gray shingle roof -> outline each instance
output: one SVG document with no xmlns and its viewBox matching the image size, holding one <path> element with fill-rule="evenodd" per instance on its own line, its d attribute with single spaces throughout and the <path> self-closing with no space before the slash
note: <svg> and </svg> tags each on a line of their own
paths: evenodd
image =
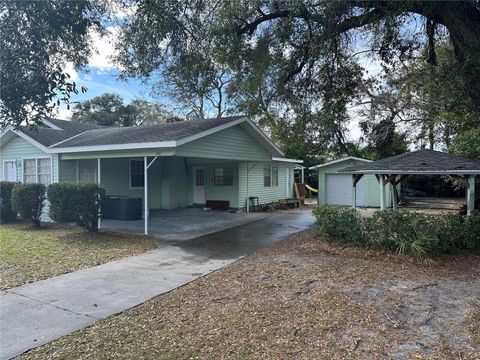
<svg viewBox="0 0 480 360">
<path fill-rule="evenodd" d="M 218 118 L 193 120 L 189 121 L 149 125 L 134 127 L 111 127 L 99 129 L 89 130 L 75 137 L 53 147 L 54 149 L 59 148 L 86 146 L 111 145 L 137 143 L 172 141 L 182 139 L 233 121 L 243 118 L 245 116 L 231 116 Z"/>
<path fill-rule="evenodd" d="M 414 151 L 368 163 L 352 166 L 344 169 L 339 172 L 352 173 L 367 173 L 390 174 L 415 173 L 436 173 L 434 172 L 442 173 L 461 174 L 463 171 L 480 173 L 480 160 L 467 158 L 442 152 L 426 149 Z"/>
<path fill-rule="evenodd" d="M 26 128 L 22 128 L 21 131 L 41 144 L 47 147 L 67 139 L 80 133 L 89 130 L 105 128 L 105 127 L 94 124 L 83 123 L 54 119 L 47 119 L 50 122 L 63 130 L 54 129 L 47 127 Z"/>
</svg>

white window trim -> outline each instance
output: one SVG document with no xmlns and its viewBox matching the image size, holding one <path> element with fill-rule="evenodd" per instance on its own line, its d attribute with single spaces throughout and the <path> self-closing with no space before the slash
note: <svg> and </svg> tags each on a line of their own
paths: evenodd
<svg viewBox="0 0 480 360">
<path fill-rule="evenodd" d="M 38 160 L 41 159 L 50 159 L 50 176 L 51 176 L 49 185 L 54 183 L 53 168 L 53 160 L 52 156 L 38 156 L 36 157 L 23 157 L 22 160 L 22 176 L 21 183 L 25 183 L 25 176 L 24 169 L 25 171 L 24 162 L 26 160 L 35 160 L 35 173 L 36 179 L 35 183 L 39 184 L 38 179 L 39 181 L 38 166 Z"/>
<path fill-rule="evenodd" d="M 140 189 L 144 189 L 144 186 L 138 187 L 132 187 L 131 180 L 131 162 L 134 161 L 140 161 L 143 163 L 144 163 L 144 159 L 141 157 L 136 157 L 132 158 L 129 158 L 129 171 L 128 175 L 129 181 L 129 189 L 132 190 Z"/>
<path fill-rule="evenodd" d="M 213 185 L 216 186 L 224 188 L 225 187 L 232 187 L 236 185 L 234 185 L 235 173 L 234 168 L 229 166 L 214 166 L 213 171 Z M 223 169 L 223 179 L 225 179 L 225 169 L 227 169 L 227 168 L 231 170 L 232 178 L 232 183 L 231 185 L 221 184 L 222 185 L 218 184 L 215 183 L 216 177 L 215 170 L 220 168 Z"/>
<path fill-rule="evenodd" d="M 7 181 L 5 177 L 5 171 L 6 169 L 5 164 L 8 162 L 13 162 L 15 164 L 16 172 L 16 180 L 14 181 L 18 181 L 18 172 L 17 159 L 5 159 L 2 164 L 3 168 L 2 169 L 2 177 L 3 181 Z"/>
<path fill-rule="evenodd" d="M 266 188 L 268 187 L 270 188 L 274 187 L 275 188 L 279 186 L 279 168 L 278 166 L 273 164 L 268 164 L 270 165 L 264 165 L 263 170 L 264 172 L 266 167 L 270 168 L 269 169 L 270 175 L 270 184 L 268 185 L 269 186 L 265 185 L 265 173 L 263 173 L 263 180 L 264 186 L 262 187 Z M 273 185 L 273 167 L 275 167 L 277 168 L 276 185 Z"/>
</svg>

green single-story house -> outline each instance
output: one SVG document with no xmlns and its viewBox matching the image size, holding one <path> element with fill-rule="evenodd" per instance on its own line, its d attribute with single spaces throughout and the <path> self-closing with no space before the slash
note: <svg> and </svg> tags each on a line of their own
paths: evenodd
<svg viewBox="0 0 480 360">
<path fill-rule="evenodd" d="M 258 197 L 259 203 L 268 203 L 293 197 L 294 165 L 303 161 L 285 158 L 283 152 L 246 116 L 233 116 L 132 127 L 103 127 L 95 125 L 54 119 L 45 119 L 41 126 L 32 130 L 28 128 L 15 129 L 11 127 L 4 130 L 0 137 L 0 179 L 25 183 L 42 183 L 46 185 L 57 182 L 96 182 L 106 189 L 107 195 L 126 196 L 142 198 L 145 217 L 145 233 L 148 228 L 148 209 L 171 209 L 205 204 L 207 200 L 217 200 L 228 201 L 231 209 L 247 209 L 247 199 L 253 196 Z"/>
<path fill-rule="evenodd" d="M 352 176 L 349 174 L 341 173 L 341 170 L 352 166 L 371 163 L 373 160 L 350 156 L 343 158 L 334 160 L 318 165 L 310 167 L 309 170 L 314 170 L 318 172 L 318 202 L 321 206 L 326 204 L 344 206 L 353 206 L 354 202 L 353 183 Z M 379 185 L 375 175 L 364 175 L 356 186 L 356 206 L 365 207 L 380 207 Z M 392 190 L 390 186 L 386 194 L 387 198 L 387 204 L 391 204 L 391 194 Z"/>
</svg>

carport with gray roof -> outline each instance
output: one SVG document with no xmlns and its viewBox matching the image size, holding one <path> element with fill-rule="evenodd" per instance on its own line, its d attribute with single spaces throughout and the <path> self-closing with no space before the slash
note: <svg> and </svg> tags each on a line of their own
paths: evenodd
<svg viewBox="0 0 480 360">
<path fill-rule="evenodd" d="M 471 214 L 474 208 L 475 196 L 475 180 L 477 175 L 480 175 L 480 160 L 472 159 L 433 150 L 423 149 L 417 151 L 406 153 L 372 162 L 354 166 L 341 170 L 342 173 L 352 174 L 354 195 L 356 191 L 356 185 L 360 179 L 365 174 L 374 174 L 377 178 L 379 182 L 380 200 L 380 206 L 382 210 L 386 209 L 386 205 L 385 186 L 389 183 L 393 190 L 393 208 L 396 209 L 398 200 L 397 185 L 409 175 L 449 175 L 459 177 L 465 183 L 466 189 L 467 214 Z"/>
</svg>

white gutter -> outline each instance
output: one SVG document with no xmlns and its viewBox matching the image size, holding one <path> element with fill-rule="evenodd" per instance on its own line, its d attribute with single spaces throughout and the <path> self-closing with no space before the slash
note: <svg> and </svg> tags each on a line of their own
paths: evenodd
<svg viewBox="0 0 480 360">
<path fill-rule="evenodd" d="M 287 162 L 292 163 L 296 163 L 300 164 L 304 162 L 303 160 L 287 158 L 279 157 L 272 157 L 272 161 Z"/>
<path fill-rule="evenodd" d="M 404 174 L 409 175 L 407 174 L 416 175 L 422 174 L 431 175 L 455 175 L 472 174 L 476 174 L 480 175 L 480 170 L 456 170 L 456 169 L 440 171 L 433 170 L 429 170 L 421 171 L 422 170 L 408 171 L 395 170 L 361 170 L 347 171 L 341 170 L 337 173 L 350 174 L 377 174 L 381 175 L 390 174 L 400 175 Z"/>
</svg>

